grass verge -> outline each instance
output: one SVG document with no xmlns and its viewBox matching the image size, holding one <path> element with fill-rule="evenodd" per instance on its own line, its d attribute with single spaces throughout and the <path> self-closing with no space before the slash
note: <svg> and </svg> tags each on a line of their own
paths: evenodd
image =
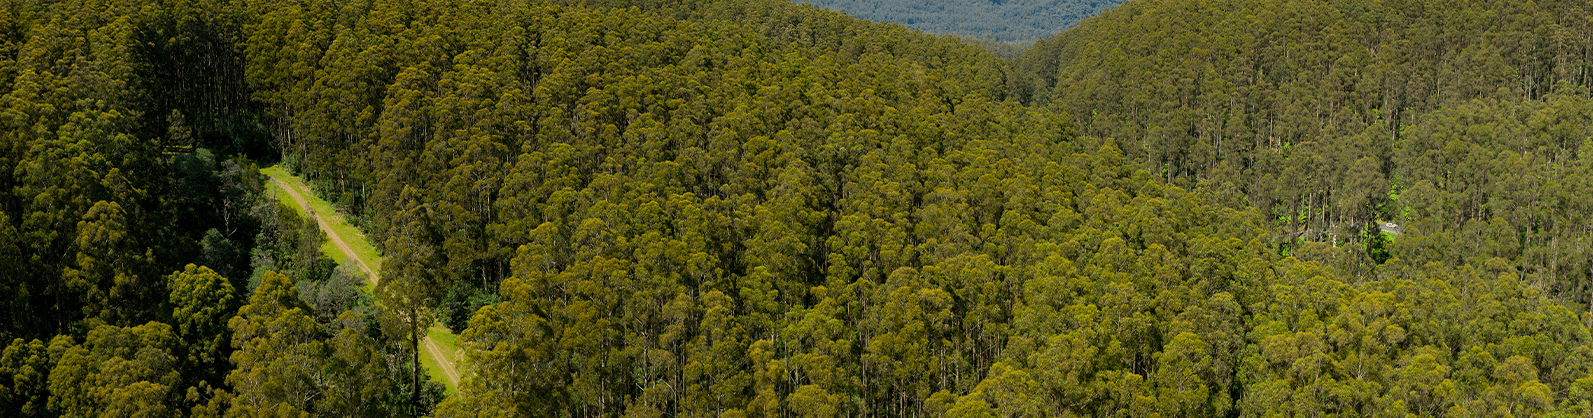
<svg viewBox="0 0 1593 418">
<path fill-rule="evenodd" d="M 451 358 L 455 358 L 459 355 L 460 349 L 457 342 L 458 336 L 440 324 L 434 324 L 428 331 L 428 335 L 432 338 L 434 342 L 445 354 Z"/>
<path fill-rule="evenodd" d="M 365 234 L 351 224 L 328 202 L 318 197 L 303 179 L 289 173 L 279 165 L 260 170 L 264 174 L 279 179 L 298 190 L 300 194 L 309 204 L 310 208 L 325 218 L 331 228 L 343 238 L 346 245 L 376 273 L 380 274 L 380 268 L 383 258 Z M 350 261 L 329 243 L 323 243 L 322 250 L 328 252 L 333 258 L 341 263 Z M 298 208 L 298 204 L 289 197 L 283 196 L 277 199 L 285 201 Z M 286 193 L 271 183 L 271 193 Z M 303 207 L 299 207 L 301 214 L 307 216 Z"/>
<path fill-rule="evenodd" d="M 423 367 L 426 371 L 429 380 L 440 384 L 444 386 L 446 396 L 453 396 L 457 394 L 457 388 L 444 377 L 446 374 L 438 363 L 433 357 L 429 355 L 422 355 L 421 358 Z M 424 344 L 421 349 L 424 354 L 425 350 Z"/>
<path fill-rule="evenodd" d="M 296 209 L 300 215 L 309 219 L 310 210 L 322 216 L 328 224 L 343 240 L 356 257 L 363 259 L 368 267 L 379 273 L 382 258 L 365 234 L 350 223 L 326 201 L 313 194 L 307 184 L 300 178 L 289 173 L 279 165 L 260 170 L 264 174 L 280 180 L 296 190 L 309 206 L 308 208 L 301 205 L 285 190 L 273 182 L 267 182 L 267 195 Z M 446 358 L 458 359 L 457 336 L 440 325 L 434 325 L 427 330 L 427 334 L 443 353 Z M 427 371 L 429 380 L 442 384 L 446 389 L 446 393 L 449 397 L 457 393 L 455 385 L 449 382 L 443 369 L 438 362 L 423 346 L 421 356 L 422 367 Z M 319 247 L 320 252 L 331 257 L 341 266 L 358 269 L 357 262 L 338 249 L 329 237 Z M 374 290 L 368 281 L 361 289 L 369 294 Z"/>
</svg>

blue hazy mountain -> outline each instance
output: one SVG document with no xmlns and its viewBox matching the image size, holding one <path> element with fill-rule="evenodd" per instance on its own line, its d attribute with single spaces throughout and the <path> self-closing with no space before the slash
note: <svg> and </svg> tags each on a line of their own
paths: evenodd
<svg viewBox="0 0 1593 418">
<path fill-rule="evenodd" d="M 948 34 L 988 39 L 1004 42 L 1030 40 L 1054 34 L 1070 27 L 1085 18 L 1122 3 L 1122 0 L 982 0 L 966 1 L 944 0 L 911 1 L 891 0 L 799 0 L 826 9 L 843 12 L 856 17 L 874 21 L 900 23 L 929 33 Z"/>
</svg>

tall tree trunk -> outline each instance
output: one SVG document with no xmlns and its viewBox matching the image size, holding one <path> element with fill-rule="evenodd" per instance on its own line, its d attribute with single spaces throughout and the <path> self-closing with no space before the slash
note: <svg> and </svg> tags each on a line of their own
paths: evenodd
<svg viewBox="0 0 1593 418">
<path fill-rule="evenodd" d="M 411 417 L 419 417 L 420 395 L 420 373 L 418 337 L 418 315 L 413 308 L 408 312 L 411 331 L 412 367 L 411 406 L 412 411 Z"/>
</svg>

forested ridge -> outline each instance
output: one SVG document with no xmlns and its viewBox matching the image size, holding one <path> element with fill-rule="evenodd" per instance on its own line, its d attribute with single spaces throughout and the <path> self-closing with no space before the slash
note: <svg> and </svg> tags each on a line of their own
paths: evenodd
<svg viewBox="0 0 1593 418">
<path fill-rule="evenodd" d="M 1297 239 L 1288 248 L 1313 253 L 1306 243 L 1360 242 L 1367 224 L 1378 219 L 1403 223 L 1407 236 L 1393 242 L 1396 257 L 1413 264 L 1481 265 L 1494 256 L 1508 261 L 1534 288 L 1585 306 L 1593 295 L 1587 251 L 1589 197 L 1579 191 L 1588 177 L 1589 75 L 1593 67 L 1588 5 L 1577 2 L 1502 3 L 1358 2 L 1308 2 L 1270 8 L 1271 3 L 1243 1 L 1141 1 L 1119 8 L 1068 33 L 1041 42 L 1019 63 L 1028 77 L 1015 84 L 1014 95 L 1070 116 L 1083 135 L 1107 138 L 1150 171 L 1181 187 L 1232 188 L 1267 217 L 1275 233 Z M 1353 274 L 1366 274 L 1374 264 L 1362 259 L 1341 266 Z M 1122 37 L 1124 32 L 1154 33 L 1158 36 Z"/>
<path fill-rule="evenodd" d="M 867 20 L 900 24 L 934 34 L 959 36 L 1005 43 L 1023 44 L 1054 35 L 1097 13 L 1121 4 L 1123 0 L 1021 0 L 961 1 L 892 1 L 870 0 L 805 0 L 797 3 L 807 3 Z"/>
<path fill-rule="evenodd" d="M 0 324 L 0 416 L 1158 416 L 1585 415 L 1593 412 L 1593 263 L 1588 252 L 1587 189 L 1589 6 L 1572 2 L 1443 4 L 1399 1 L 1133 0 L 1006 61 L 974 45 L 785 2 L 762 0 L 352 1 L 0 0 L 0 287 L 7 296 Z M 326 258 L 316 224 L 268 198 L 261 165 L 293 169 L 370 235 L 385 257 L 372 298 L 356 290 L 365 277 Z M 462 334 L 462 383 L 452 395 L 417 374 L 416 340 L 433 319 Z"/>
</svg>

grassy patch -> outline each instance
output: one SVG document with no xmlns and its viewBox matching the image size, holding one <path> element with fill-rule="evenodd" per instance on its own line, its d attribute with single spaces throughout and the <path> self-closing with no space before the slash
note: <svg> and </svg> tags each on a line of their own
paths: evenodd
<svg viewBox="0 0 1593 418">
<path fill-rule="evenodd" d="M 457 394 L 457 387 L 448 381 L 445 373 L 436 360 L 431 355 L 421 355 L 422 367 L 425 369 L 430 381 L 436 382 L 443 385 L 446 389 L 446 396 L 453 396 Z M 426 354 L 424 344 L 421 348 L 423 354 Z"/>
<path fill-rule="evenodd" d="M 282 181 L 295 189 L 307 202 L 311 209 L 325 218 L 332 229 L 337 232 L 347 246 L 375 272 L 380 274 L 380 268 L 383 258 L 365 234 L 348 222 L 341 213 L 337 212 L 330 203 L 313 194 L 312 189 L 300 178 L 289 173 L 279 165 L 260 170 L 262 173 Z M 325 244 L 322 250 L 331 249 L 335 258 L 341 263 L 349 260 L 329 244 Z M 291 197 L 283 195 L 277 199 L 292 202 Z M 306 214 L 300 206 L 301 214 Z M 293 201 L 295 207 L 299 206 Z"/>
<path fill-rule="evenodd" d="M 289 193 L 273 182 L 267 184 L 267 196 L 287 203 L 307 219 L 314 221 L 309 215 L 309 209 L 321 215 L 327 220 L 329 226 L 342 238 L 344 243 L 370 268 L 379 274 L 382 257 L 364 233 L 352 225 L 326 201 L 317 197 L 303 180 L 289 173 L 279 165 L 260 170 L 264 174 L 282 181 L 295 190 L 309 204 L 308 208 L 298 204 Z M 447 358 L 458 359 L 457 336 L 440 325 L 435 325 L 427 330 L 427 334 Z M 445 386 L 449 397 L 457 393 L 457 388 L 447 380 L 446 375 L 438 362 L 423 345 L 421 349 L 422 367 L 427 371 L 429 379 Z M 328 238 L 322 242 L 319 250 L 334 259 L 339 265 L 357 269 L 357 262 L 351 259 Z M 368 294 L 374 290 L 368 283 L 360 288 Z"/>
<path fill-rule="evenodd" d="M 442 356 L 451 360 L 454 365 L 455 372 L 460 374 L 459 379 L 464 379 L 462 367 L 463 361 L 457 341 L 458 337 L 456 334 L 448 332 L 446 328 L 439 324 L 435 324 L 427 330 L 427 334 L 433 344 L 442 352 Z M 458 389 L 449 384 L 449 395 L 454 394 Z M 434 375 L 434 380 L 443 373 L 442 372 L 439 368 Z"/>
<path fill-rule="evenodd" d="M 428 334 L 439 348 L 449 357 L 457 359 L 459 355 L 460 349 L 457 342 L 458 336 L 450 332 L 439 323 L 434 325 L 428 329 Z"/>
<path fill-rule="evenodd" d="M 299 215 L 310 222 L 315 222 L 308 215 L 306 208 L 300 205 L 284 190 L 274 182 L 266 182 L 266 195 L 270 198 L 284 203 L 288 206 L 295 209 Z M 331 258 L 340 266 L 358 270 L 357 264 L 331 242 L 330 238 L 324 238 L 318 249 L 320 253 Z M 282 178 L 290 176 L 277 167 L 260 170 L 274 177 Z M 367 292 L 372 291 L 368 282 L 360 287 Z M 301 195 L 310 200 L 305 191 L 300 190 Z M 354 248 L 352 242 L 349 247 Z"/>
</svg>

